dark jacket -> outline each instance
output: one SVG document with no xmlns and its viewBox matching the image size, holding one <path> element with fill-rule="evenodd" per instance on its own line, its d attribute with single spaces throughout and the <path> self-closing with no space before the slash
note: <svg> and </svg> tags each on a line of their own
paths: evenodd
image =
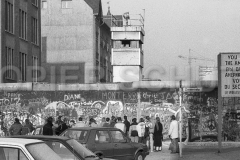
<svg viewBox="0 0 240 160">
<path fill-rule="evenodd" d="M 51 122 L 46 123 L 43 127 L 43 135 L 53 135 L 53 127 L 52 129 L 53 125 Z"/>
<path fill-rule="evenodd" d="M 61 124 L 57 127 L 55 131 L 56 135 L 60 135 L 61 133 L 67 129 L 68 129 L 68 125 L 67 127 L 66 123 L 63 123 Z"/>
<path fill-rule="evenodd" d="M 9 129 L 10 134 L 13 135 L 21 135 L 22 128 L 23 126 L 22 127 L 21 123 L 14 122 L 14 123 Z"/>
<path fill-rule="evenodd" d="M 129 131 L 130 126 L 130 122 L 127 120 L 125 120 L 124 123 L 126 127 L 126 133 L 130 132 Z"/>
<path fill-rule="evenodd" d="M 30 133 L 31 132 L 36 128 L 34 128 L 32 123 L 27 123 L 29 124 L 26 124 L 22 127 L 26 127 L 29 128 Z"/>
</svg>

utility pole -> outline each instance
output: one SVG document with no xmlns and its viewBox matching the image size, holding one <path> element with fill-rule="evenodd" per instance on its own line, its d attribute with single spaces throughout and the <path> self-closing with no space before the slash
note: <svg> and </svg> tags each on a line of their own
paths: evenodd
<svg viewBox="0 0 240 160">
<path fill-rule="evenodd" d="M 179 123 L 180 131 L 180 136 L 179 139 L 180 137 L 180 142 L 179 149 L 180 157 L 182 157 L 182 100 L 183 96 L 182 93 L 183 95 L 182 84 L 182 80 L 180 80 L 179 96 L 180 102 L 180 110 L 179 115 L 180 113 L 180 120 L 179 121 L 180 125 Z"/>
</svg>

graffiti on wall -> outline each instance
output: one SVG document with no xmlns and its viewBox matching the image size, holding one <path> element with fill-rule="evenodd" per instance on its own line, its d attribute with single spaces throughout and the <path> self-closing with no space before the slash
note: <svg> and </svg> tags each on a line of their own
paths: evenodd
<svg viewBox="0 0 240 160">
<path fill-rule="evenodd" d="M 190 134 L 191 139 L 198 139 L 202 141 L 206 139 L 211 140 L 216 140 L 218 128 L 217 126 L 218 124 L 218 117 L 217 112 L 218 114 L 217 95 L 216 90 L 214 90 L 213 93 L 206 93 L 202 92 L 188 93 L 188 103 L 190 112 L 189 116 Z M 208 139 L 209 135 L 213 137 L 213 139 L 209 138 Z M 215 92 L 215 97 L 214 95 Z"/>
<path fill-rule="evenodd" d="M 169 117 L 172 115 L 178 116 L 179 110 L 179 102 L 178 89 L 164 88 L 158 91 L 149 91 L 145 89 L 141 89 L 137 91 L 96 91 L 92 90 L 88 91 L 22 91 L 8 92 L 4 91 L 0 92 L 0 108 L 4 116 L 4 122 L 10 126 L 16 116 L 23 122 L 26 117 L 30 119 L 32 123 L 36 125 L 43 124 L 46 117 L 63 115 L 68 118 L 77 120 L 80 116 L 86 119 L 92 117 L 98 120 L 104 117 L 128 115 L 130 121 L 133 117 L 137 117 L 138 112 L 143 116 L 160 117 L 164 130 L 164 138 L 167 138 L 167 134 L 169 127 L 170 121 Z M 191 129 L 190 133 L 192 138 L 202 135 L 216 134 L 217 130 L 217 107 L 216 102 L 217 102 L 215 94 L 211 93 L 185 93 L 183 96 L 183 104 L 184 108 L 183 113 L 183 137 L 186 137 L 185 129 L 188 123 Z M 138 92 L 140 92 L 140 105 L 138 99 Z"/>
</svg>

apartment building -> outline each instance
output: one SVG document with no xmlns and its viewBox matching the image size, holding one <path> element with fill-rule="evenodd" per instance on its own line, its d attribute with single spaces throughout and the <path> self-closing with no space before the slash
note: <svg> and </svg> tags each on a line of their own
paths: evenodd
<svg viewBox="0 0 240 160">
<path fill-rule="evenodd" d="M 0 3 L 1 24 L 0 27 L 0 51 L 1 49 L 0 64 L 1 69 L 0 72 L 0 83 L 12 83 L 37 82 L 38 80 L 39 74 L 38 70 L 41 63 L 41 17 L 40 0 L 1 0 Z"/>
<path fill-rule="evenodd" d="M 111 32 L 109 26 L 104 23 L 102 9 L 101 0 L 41 0 L 42 6 L 42 64 L 46 69 L 46 78 L 42 81 L 50 83 L 99 83 L 112 82 L 112 69 L 110 60 L 111 58 Z"/>
</svg>

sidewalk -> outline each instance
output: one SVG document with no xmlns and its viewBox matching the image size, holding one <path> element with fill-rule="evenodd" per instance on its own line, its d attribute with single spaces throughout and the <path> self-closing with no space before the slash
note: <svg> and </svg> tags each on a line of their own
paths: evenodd
<svg viewBox="0 0 240 160">
<path fill-rule="evenodd" d="M 240 143 L 238 142 L 222 142 L 222 152 L 218 154 L 218 143 L 216 142 L 191 142 L 186 145 L 183 144 L 182 156 L 181 159 L 179 154 L 170 154 L 170 152 L 168 149 L 168 147 L 170 143 L 170 141 L 164 141 L 163 144 L 163 150 L 160 152 L 154 152 L 147 156 L 146 160 L 240 160 Z"/>
</svg>

